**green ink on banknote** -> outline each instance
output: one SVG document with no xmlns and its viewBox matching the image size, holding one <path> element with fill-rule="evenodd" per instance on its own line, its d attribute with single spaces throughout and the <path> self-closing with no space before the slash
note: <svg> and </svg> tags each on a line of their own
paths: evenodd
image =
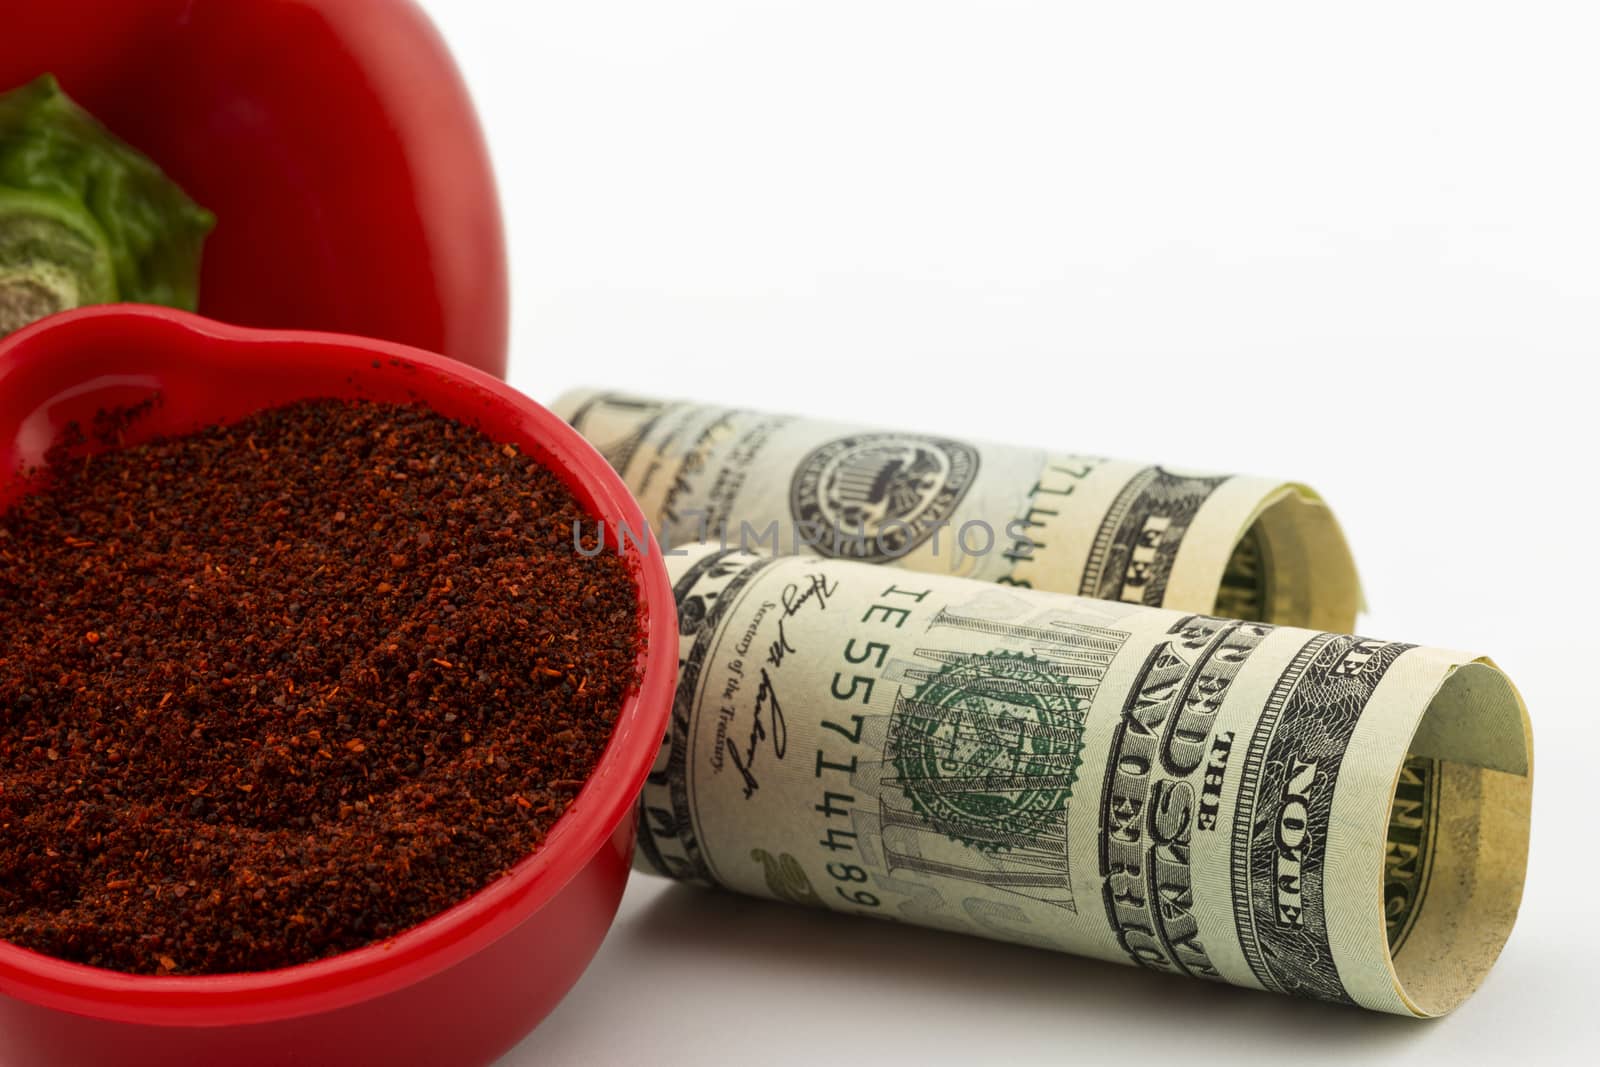
<svg viewBox="0 0 1600 1067">
<path fill-rule="evenodd" d="M 998 651 L 953 657 L 910 695 L 899 699 L 891 720 L 888 756 L 898 784 L 915 811 L 949 838 L 985 852 L 1001 852 L 1050 832 L 1059 825 L 1081 764 L 1083 711 L 1066 678 L 1047 661 L 1022 653 Z"/>
<path fill-rule="evenodd" d="M 773 854 L 764 849 L 752 849 L 751 858 L 763 866 L 767 888 L 774 899 L 804 906 L 823 907 L 826 903 L 815 890 L 808 876 L 797 859 L 789 853 Z"/>
<path fill-rule="evenodd" d="M 1219 588 L 1213 613 L 1222 617 L 1259 620 L 1264 619 L 1269 601 L 1267 582 L 1271 569 L 1265 555 L 1266 551 L 1259 529 L 1252 526 L 1238 543 L 1229 559 Z"/>
<path fill-rule="evenodd" d="M 1384 907 L 1389 943 L 1392 951 L 1397 951 L 1405 941 L 1414 925 L 1427 889 L 1437 835 L 1435 826 L 1438 810 L 1438 767 L 1434 760 L 1422 757 L 1409 757 L 1403 764 L 1391 809 L 1387 836 L 1384 877 Z"/>
</svg>

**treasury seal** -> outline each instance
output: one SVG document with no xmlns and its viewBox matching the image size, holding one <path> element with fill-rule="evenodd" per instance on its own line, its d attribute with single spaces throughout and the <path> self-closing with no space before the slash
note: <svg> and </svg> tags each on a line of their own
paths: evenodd
<svg viewBox="0 0 1600 1067">
<path fill-rule="evenodd" d="M 1082 701 L 1073 694 L 1071 680 L 1055 663 L 1023 653 L 994 652 L 952 659 L 911 694 L 898 699 L 891 717 L 887 757 L 895 772 L 894 783 L 904 792 L 913 810 L 937 830 L 970 847 L 994 854 L 1025 846 L 1059 828 L 1081 763 L 1083 718 Z"/>
<path fill-rule="evenodd" d="M 972 484 L 980 464 L 976 448 L 951 439 L 900 433 L 864 433 L 838 438 L 816 448 L 801 461 L 791 483 L 790 504 L 795 521 L 818 533 L 812 545 L 821 555 L 879 563 L 901 557 L 931 538 L 939 525 L 949 519 Z"/>
</svg>

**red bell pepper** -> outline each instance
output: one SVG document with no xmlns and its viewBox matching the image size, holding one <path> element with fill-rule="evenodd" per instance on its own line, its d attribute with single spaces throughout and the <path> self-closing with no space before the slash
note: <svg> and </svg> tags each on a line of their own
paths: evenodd
<svg viewBox="0 0 1600 1067">
<path fill-rule="evenodd" d="M 496 190 L 480 128 L 462 80 L 439 36 L 418 8 L 400 0 L 0 0 L 0 93 L 52 73 L 67 94 L 119 138 L 144 154 L 217 220 L 204 247 L 198 308 L 212 317 L 250 326 L 323 330 L 371 336 L 438 351 L 503 377 L 508 323 L 505 249 Z M 151 299 L 143 289 L 123 287 L 116 299 Z M 204 227 L 204 211 L 186 216 L 189 231 Z M 185 304 L 180 284 L 160 303 Z"/>
</svg>

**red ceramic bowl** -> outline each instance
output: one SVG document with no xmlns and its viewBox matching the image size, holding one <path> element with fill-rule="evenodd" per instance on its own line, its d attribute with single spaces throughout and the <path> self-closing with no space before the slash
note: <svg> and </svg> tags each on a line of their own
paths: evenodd
<svg viewBox="0 0 1600 1067">
<path fill-rule="evenodd" d="M 388 942 L 310 964 L 275 971 L 212 977 L 132 976 L 71 964 L 0 942 L 0 1062 L 4 1064 L 310 1064 L 440 1065 L 486 1063 L 531 1030 L 575 983 L 607 932 L 626 882 L 635 837 L 634 803 L 665 730 L 676 669 L 676 621 L 668 578 L 659 551 L 638 552 L 631 542 L 620 546 L 634 565 L 647 632 L 642 685 L 624 707 L 599 767 L 539 850 L 488 889 Z M 240 419 L 263 408 L 307 398 L 340 397 L 424 403 L 501 441 L 516 443 L 560 476 L 617 541 L 617 524 L 643 529 L 639 507 L 599 454 L 559 419 L 494 378 L 443 357 L 384 342 L 322 334 L 264 332 L 222 325 L 182 312 L 124 305 L 85 309 L 52 317 L 0 342 L 0 510 L 27 488 L 17 472 L 39 462 L 68 424 L 160 394 L 164 402 L 134 424 L 132 440 Z"/>
</svg>

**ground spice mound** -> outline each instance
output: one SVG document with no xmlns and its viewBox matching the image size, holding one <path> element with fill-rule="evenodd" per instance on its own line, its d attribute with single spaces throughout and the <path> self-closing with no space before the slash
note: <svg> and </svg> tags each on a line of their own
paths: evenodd
<svg viewBox="0 0 1600 1067">
<path fill-rule="evenodd" d="M 635 679 L 640 636 L 635 581 L 613 552 L 586 559 L 573 549 L 573 522 L 589 518 L 557 478 L 517 451 L 418 407 L 316 400 L 264 413 L 230 427 L 52 464 L 47 486 L 0 518 L 0 940 L 69 960 L 136 974 L 253 972 L 314 960 L 392 936 L 468 897 L 534 850 L 593 769 Z"/>
</svg>

